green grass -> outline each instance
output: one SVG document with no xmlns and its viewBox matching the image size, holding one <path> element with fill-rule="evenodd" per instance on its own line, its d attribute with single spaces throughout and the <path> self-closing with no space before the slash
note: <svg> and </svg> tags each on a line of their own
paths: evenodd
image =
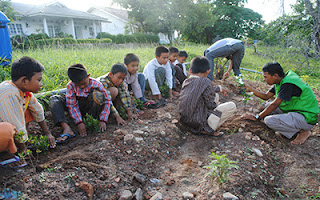
<svg viewBox="0 0 320 200">
<path fill-rule="evenodd" d="M 86 66 L 91 77 L 97 77 L 109 72 L 112 65 L 118 62 L 123 62 L 124 56 L 128 53 L 134 53 L 140 58 L 140 67 L 139 71 L 142 72 L 144 67 L 150 60 L 154 58 L 155 44 L 139 44 L 131 46 L 129 45 L 121 46 L 97 47 L 67 48 L 63 49 L 59 48 L 52 48 L 36 49 L 25 51 L 13 51 L 13 59 L 14 59 L 24 56 L 29 56 L 34 58 L 41 62 L 45 67 L 43 82 L 42 92 L 62 88 L 64 88 L 69 81 L 67 74 L 67 69 L 71 64 L 80 63 L 84 64 Z M 300 75 L 306 75 L 304 77 L 313 88 L 320 89 L 320 84 L 317 80 L 320 75 L 320 71 L 318 68 L 320 61 L 310 60 L 310 69 L 307 68 L 305 62 L 303 65 L 303 56 L 301 56 L 291 49 L 271 47 L 258 46 L 258 53 L 254 53 L 253 47 L 246 48 L 245 56 L 242 62 L 241 67 L 260 71 L 262 66 L 267 62 L 276 61 L 280 63 L 284 68 L 285 70 L 292 69 Z M 188 52 L 189 56 L 186 62 L 190 62 L 193 57 L 198 56 L 202 56 L 204 50 L 210 45 L 192 44 L 187 43 L 187 44 L 174 45 L 180 50 L 184 50 Z M 245 79 L 263 81 L 262 75 L 250 72 L 242 71 Z M 6 79 L 10 79 L 10 77 L 6 75 Z"/>
</svg>

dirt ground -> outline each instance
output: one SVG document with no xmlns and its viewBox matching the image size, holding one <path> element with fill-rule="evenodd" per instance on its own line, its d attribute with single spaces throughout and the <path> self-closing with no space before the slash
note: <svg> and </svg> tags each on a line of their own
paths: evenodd
<svg viewBox="0 0 320 200">
<path fill-rule="evenodd" d="M 177 100 L 171 101 L 164 107 L 157 109 L 147 109 L 141 119 L 130 122 L 127 126 L 118 127 L 114 124 L 108 124 L 108 130 L 102 133 L 91 133 L 86 138 L 76 137 L 63 144 L 59 144 L 55 149 L 51 149 L 45 154 L 41 153 L 32 160 L 33 164 L 28 159 L 29 165 L 19 170 L 0 169 L 0 191 L 6 188 L 21 192 L 22 198 L 33 199 L 119 199 L 125 190 L 129 190 L 134 194 L 140 187 L 143 199 L 156 199 L 157 192 L 162 194 L 163 199 L 183 199 L 185 191 L 192 194 L 195 199 L 223 199 L 223 194 L 229 192 L 241 199 L 320 199 L 320 131 L 318 125 L 313 128 L 311 137 L 301 146 L 291 145 L 289 140 L 275 133 L 262 122 L 253 122 L 239 118 L 246 112 L 259 112 L 263 107 L 263 103 L 256 96 L 244 104 L 233 79 L 222 83 L 223 87 L 228 88 L 229 94 L 220 98 L 221 102 L 232 101 L 236 103 L 238 110 L 233 117 L 220 127 L 218 131 L 223 132 L 225 136 L 218 138 L 204 135 L 200 136 L 179 129 L 176 124 L 178 117 Z M 221 155 L 226 154 L 228 159 L 236 161 L 240 169 L 232 169 L 227 182 L 223 185 L 218 185 L 214 178 L 207 176 L 208 169 L 203 168 L 212 161 L 211 152 Z M 49 113 L 47 117 L 49 126 L 55 136 L 61 134 L 61 129 L 53 126 L 52 120 Z M 267 85 L 258 82 L 252 84 L 264 90 L 268 89 Z M 33 132 L 39 132 L 39 127 L 34 125 Z M 260 150 L 262 155 L 255 154 L 254 149 Z M 315 92 L 319 101 L 319 92 Z M 136 199 L 141 199 L 138 194 Z"/>
</svg>

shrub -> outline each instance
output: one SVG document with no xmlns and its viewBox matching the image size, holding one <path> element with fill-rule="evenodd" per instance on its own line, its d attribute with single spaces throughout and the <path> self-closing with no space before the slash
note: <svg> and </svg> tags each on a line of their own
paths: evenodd
<svg viewBox="0 0 320 200">
<path fill-rule="evenodd" d="M 110 38 L 112 41 L 113 42 L 117 44 L 124 43 L 134 43 L 132 42 L 139 43 L 157 43 L 159 42 L 159 38 L 157 35 L 149 34 L 138 33 L 130 34 L 122 34 L 114 35 L 107 33 L 103 32 L 99 32 L 97 36 L 97 39 L 106 38 Z"/>
</svg>

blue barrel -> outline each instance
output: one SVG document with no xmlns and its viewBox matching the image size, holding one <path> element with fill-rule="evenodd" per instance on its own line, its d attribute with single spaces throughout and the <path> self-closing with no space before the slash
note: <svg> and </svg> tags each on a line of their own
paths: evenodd
<svg viewBox="0 0 320 200">
<path fill-rule="evenodd" d="M 12 50 L 9 33 L 8 26 L 7 24 L 11 21 L 6 17 L 6 15 L 0 11 L 0 65 L 5 66 L 10 64 L 12 59 Z"/>
</svg>

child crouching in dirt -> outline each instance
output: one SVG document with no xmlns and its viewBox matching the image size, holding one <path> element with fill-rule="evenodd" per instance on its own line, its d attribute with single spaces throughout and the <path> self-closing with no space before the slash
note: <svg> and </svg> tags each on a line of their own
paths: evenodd
<svg viewBox="0 0 320 200">
<path fill-rule="evenodd" d="M 50 98 L 50 107 L 54 120 L 55 124 L 60 124 L 63 129 L 63 133 L 60 138 L 56 139 L 58 143 L 62 143 L 66 141 L 71 137 L 74 137 L 75 135 L 68 124 L 64 111 L 68 110 L 76 125 L 79 131 L 80 136 L 83 137 L 87 136 L 87 132 L 86 127 L 84 123 L 83 118 L 87 113 L 93 116 L 94 118 L 99 119 L 99 128 L 101 132 L 106 131 L 106 125 L 110 113 L 111 99 L 108 93 L 100 82 L 90 77 L 85 66 L 81 64 L 73 64 L 68 69 L 68 75 L 71 80 L 67 85 L 67 91 L 65 97 L 59 95 L 55 95 Z"/>
<path fill-rule="evenodd" d="M 118 125 L 123 125 L 127 123 L 123 119 L 119 114 L 117 107 L 119 110 L 121 106 L 123 106 L 127 113 L 128 120 L 130 120 L 137 117 L 137 116 L 133 114 L 132 105 L 132 100 L 127 88 L 125 87 L 124 83 L 124 79 L 126 78 L 128 71 L 124 64 L 119 63 L 112 65 L 111 71 L 107 74 L 99 78 L 99 79 L 106 89 L 110 91 L 111 97 L 112 99 L 111 112 L 115 117 Z"/>
<path fill-rule="evenodd" d="M 56 146 L 55 139 L 49 131 L 45 120 L 43 107 L 32 94 L 40 91 L 42 84 L 41 82 L 44 69 L 43 65 L 34 59 L 29 57 L 22 57 L 22 58 L 15 60 L 12 65 L 11 72 L 11 81 L 5 81 L 0 84 L 0 122 L 7 122 L 0 127 L 2 133 L 0 133 L 0 140 L 4 140 L 12 143 L 11 136 L 16 133 L 20 135 L 15 142 L 16 147 L 18 147 L 18 153 L 23 153 L 26 149 L 25 143 L 28 139 L 27 124 L 34 120 L 39 124 L 44 134 L 48 136 L 48 141 L 52 149 Z M 8 154 L 2 158 L 6 159 L 10 159 L 12 164 L 8 165 L 8 162 L 1 163 L 2 166 L 7 167 L 21 167 L 26 165 L 25 161 L 19 161 L 19 157 L 13 155 L 13 146 Z M 6 151 L 7 145 L 1 146 L 1 151 Z M 11 144 L 8 146 L 12 146 L 15 144 Z"/>
<path fill-rule="evenodd" d="M 219 86 L 214 87 L 211 82 L 207 77 L 210 71 L 209 60 L 205 57 L 196 57 L 191 61 L 190 68 L 191 76 L 185 80 L 182 86 L 182 91 L 180 97 L 179 109 L 180 117 L 180 122 L 190 128 L 192 132 L 197 134 L 202 133 L 211 135 L 217 137 L 222 136 L 222 133 L 215 133 L 216 129 L 230 117 L 236 110 L 236 105 L 232 102 L 228 102 L 218 105 L 218 102 L 215 101 L 216 97 L 216 93 L 221 91 L 221 87 Z"/>
</svg>

